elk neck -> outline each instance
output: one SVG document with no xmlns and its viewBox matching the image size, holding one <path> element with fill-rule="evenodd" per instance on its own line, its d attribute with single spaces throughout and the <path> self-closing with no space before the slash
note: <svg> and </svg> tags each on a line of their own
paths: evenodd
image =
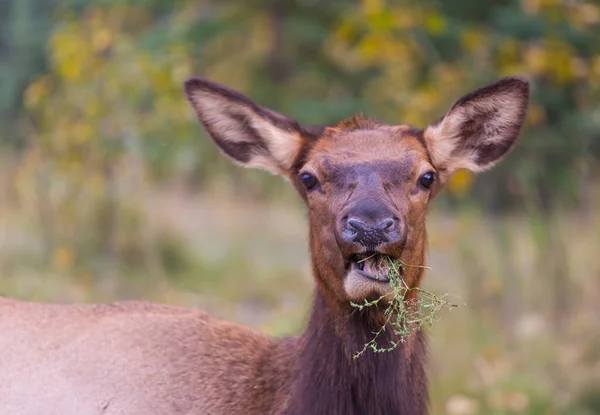
<svg viewBox="0 0 600 415">
<path fill-rule="evenodd" d="M 425 367 L 426 344 L 424 333 L 419 331 L 413 333 L 392 352 L 375 353 L 369 350 L 354 360 L 353 355 L 362 349 L 381 325 L 381 310 L 365 309 L 361 311 L 347 307 L 340 314 L 340 306 L 332 305 L 319 289 L 315 289 L 313 305 L 307 329 L 299 338 L 296 370 L 293 376 L 290 399 L 285 414 L 343 414 L 354 415 L 367 414 L 371 415 L 388 414 L 421 415 L 427 412 L 428 397 Z M 383 346 L 389 343 L 393 334 L 387 329 L 378 339 L 378 344 Z"/>
</svg>

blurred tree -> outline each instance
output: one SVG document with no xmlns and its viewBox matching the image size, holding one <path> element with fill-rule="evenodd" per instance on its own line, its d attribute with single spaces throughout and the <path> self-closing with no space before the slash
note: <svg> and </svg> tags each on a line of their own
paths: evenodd
<svg viewBox="0 0 600 415">
<path fill-rule="evenodd" d="M 179 137 L 189 137 L 186 102 L 182 99 L 180 80 L 190 75 L 191 67 L 184 44 L 171 43 L 154 48 L 152 54 L 140 46 L 140 35 L 152 21 L 146 9 L 125 5 L 116 5 L 109 8 L 87 7 L 82 14 L 75 15 L 68 11 L 61 11 L 63 22 L 53 30 L 48 47 L 49 73 L 39 78 L 26 89 L 24 97 L 30 120 L 26 130 L 29 141 L 27 156 L 37 172 L 37 199 L 50 250 L 66 246 L 76 252 L 94 250 L 113 257 L 118 251 L 120 202 L 127 199 L 141 182 L 118 176 L 119 167 L 126 163 L 129 171 L 136 171 L 135 165 L 144 166 L 145 161 L 168 160 L 175 154 L 171 150 Z M 91 223 L 96 229 L 86 229 Z"/>
<path fill-rule="evenodd" d="M 310 124 L 332 123 L 360 110 L 389 122 L 408 122 L 422 127 L 440 117 L 458 96 L 503 75 L 521 74 L 533 80 L 533 98 L 526 130 L 512 161 L 476 180 L 461 172 L 450 185 L 450 195 L 461 199 L 473 185 L 476 197 L 490 208 L 502 209 L 533 204 L 547 210 L 557 201 L 572 205 L 585 201 L 588 180 L 598 176 L 600 77 L 600 6 L 594 2 L 557 0 L 467 0 L 463 2 L 363 0 L 359 2 L 300 0 L 255 0 L 240 2 L 143 0 L 135 2 L 122 0 L 45 2 L 40 9 L 41 0 L 12 1 L 0 5 L 7 11 L 0 51 L 11 56 L 0 68 L 3 84 L 0 113 L 4 116 L 24 115 L 16 98 L 26 82 L 45 68 L 41 53 L 46 40 L 45 26 L 52 29 L 46 57 L 50 77 L 41 77 L 28 88 L 24 98 L 30 101 L 47 82 L 55 92 L 57 73 L 61 78 L 60 88 L 85 95 L 101 89 L 96 104 L 113 108 L 102 116 L 104 127 L 94 126 L 94 116 L 80 111 L 78 123 L 92 117 L 88 127 L 91 142 L 102 142 L 102 148 L 121 148 L 115 154 L 129 154 L 134 147 L 159 179 L 167 172 L 187 170 L 202 184 L 222 183 L 221 173 L 231 168 L 206 141 L 195 141 L 197 128 L 189 122 L 190 112 L 185 107 L 179 85 L 191 73 L 200 74 L 243 91 L 261 103 Z M 277 182 L 252 173 L 230 170 L 231 186 L 252 191 L 278 189 Z M 86 32 L 90 13 L 113 13 L 118 23 L 93 34 Z M 48 122 L 37 129 L 44 134 L 64 129 L 55 122 Z M 52 93 L 46 106 L 57 108 L 62 96 Z M 62 40 L 67 26 L 80 43 Z M 136 140 L 123 128 L 125 118 L 134 127 Z M 119 10 L 135 9 L 135 16 L 119 17 Z M 168 152 L 163 145 L 165 138 L 177 135 L 177 140 L 169 139 Z M 108 141 L 106 124 L 120 127 L 111 128 Z M 34 23 L 40 30 L 26 30 Z"/>
</svg>

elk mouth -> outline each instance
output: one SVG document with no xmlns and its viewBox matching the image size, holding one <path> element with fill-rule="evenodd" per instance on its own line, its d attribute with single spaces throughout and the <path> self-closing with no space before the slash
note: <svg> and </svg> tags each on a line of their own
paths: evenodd
<svg viewBox="0 0 600 415">
<path fill-rule="evenodd" d="M 390 258 L 386 255 L 375 252 L 355 255 L 351 256 L 351 270 L 364 277 L 378 282 L 387 283 L 390 281 Z M 400 275 L 403 275 L 403 269 L 401 266 L 400 271 Z"/>
</svg>

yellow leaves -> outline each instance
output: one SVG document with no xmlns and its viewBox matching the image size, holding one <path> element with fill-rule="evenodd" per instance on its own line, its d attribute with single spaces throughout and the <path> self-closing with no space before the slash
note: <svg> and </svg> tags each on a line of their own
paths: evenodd
<svg viewBox="0 0 600 415">
<path fill-rule="evenodd" d="M 362 0 L 361 3 L 364 11 L 368 14 L 372 14 L 380 12 L 382 9 L 382 1 L 380 0 Z"/>
<path fill-rule="evenodd" d="M 85 61 L 89 58 L 90 50 L 85 38 L 81 36 L 81 34 L 75 25 L 67 25 L 50 39 L 50 52 L 52 64 L 56 68 L 59 75 L 65 81 L 72 81 L 80 79 L 82 74 Z"/>
<path fill-rule="evenodd" d="M 376 61 L 381 61 L 387 58 L 387 54 L 383 51 L 388 48 L 388 40 L 386 36 L 378 33 L 374 33 L 369 36 L 365 37 L 359 45 L 357 49 L 361 57 L 367 61 L 371 62 Z"/>
<path fill-rule="evenodd" d="M 531 76 L 548 78 L 558 85 L 569 83 L 577 79 L 587 80 L 594 72 L 593 61 L 589 62 L 578 55 L 576 50 L 562 40 L 555 38 L 549 38 L 533 43 L 519 43 L 512 38 L 501 44 L 498 50 L 498 58 L 501 75 L 512 75 L 516 73 L 526 73 Z M 537 119 L 539 114 L 531 119 Z"/>
<path fill-rule="evenodd" d="M 92 8 L 84 15 L 84 20 L 69 20 L 53 33 L 50 42 L 50 59 L 57 75 L 65 82 L 88 81 L 106 65 L 107 56 L 106 51 L 117 42 L 125 46 L 127 41 L 135 38 L 134 28 L 144 20 L 140 16 L 146 14 L 143 12 L 139 13 L 134 7 L 115 7 L 106 9 L 98 8 Z"/>
<path fill-rule="evenodd" d="M 336 30 L 333 36 L 334 41 L 335 39 L 334 45 L 340 43 L 344 43 L 349 41 L 357 35 L 357 27 L 356 23 L 353 19 L 347 18 L 341 21 Z"/>
<path fill-rule="evenodd" d="M 586 76 L 587 72 L 587 68 L 585 64 L 576 54 L 571 47 L 560 40 L 556 39 L 550 39 L 545 42 L 528 46 L 524 48 L 523 53 L 525 64 L 530 73 L 536 76 L 547 76 L 554 80 L 557 84 L 564 84 L 573 81 L 574 79 Z"/>
<path fill-rule="evenodd" d="M 460 75 L 479 71 L 490 76 L 495 72 L 501 76 L 520 74 L 534 78 L 543 78 L 558 85 L 568 84 L 578 80 L 594 85 L 599 84 L 600 63 L 583 56 L 565 40 L 554 35 L 552 30 L 534 40 L 523 40 L 508 37 L 508 33 L 491 32 L 489 28 L 474 25 L 463 25 L 460 32 L 447 35 L 457 37 L 464 55 L 469 55 L 472 62 L 481 59 L 482 65 L 477 68 L 466 67 L 459 62 L 446 62 L 429 40 L 416 37 L 412 28 L 416 26 L 423 28 L 428 34 L 437 35 L 448 32 L 449 21 L 446 16 L 430 5 L 415 3 L 401 6 L 384 1 L 364 0 L 356 12 L 343 20 L 337 33 L 326 47 L 344 67 L 355 69 L 373 67 L 380 70 L 381 76 L 368 84 L 378 87 L 378 91 L 367 91 L 368 97 L 376 102 L 396 103 L 410 121 L 417 123 L 430 121 L 431 113 L 436 115 L 443 110 L 440 104 L 446 101 L 445 90 L 473 78 Z M 521 4 L 526 13 L 543 15 L 539 18 L 558 25 L 566 24 L 584 29 L 600 21 L 600 7 L 591 1 L 571 3 L 560 0 L 523 0 Z M 445 66 L 458 70 L 458 76 L 452 75 L 442 82 L 436 71 Z M 543 112 L 534 110 L 527 119 L 529 123 L 537 124 L 544 118 Z M 425 86 L 416 84 L 424 81 Z"/>
<path fill-rule="evenodd" d="M 32 84 L 27 91 L 25 99 L 29 106 L 39 105 L 43 109 L 40 122 L 44 123 L 51 145 L 66 151 L 74 145 L 102 145 L 98 139 L 106 136 L 119 137 L 132 133 L 131 128 L 142 129 L 146 127 L 143 122 L 125 121 L 123 114 L 124 100 L 133 103 L 135 107 L 142 97 L 180 94 L 180 83 L 192 72 L 189 60 L 189 48 L 178 44 L 164 50 L 150 53 L 140 49 L 130 28 L 143 24 L 132 7 L 94 8 L 84 14 L 84 19 L 68 21 L 55 30 L 51 37 L 49 51 L 52 64 L 52 73 Z M 49 84 L 53 85 L 54 91 L 47 103 L 41 104 L 42 97 L 48 96 Z"/>
<path fill-rule="evenodd" d="M 538 75 L 542 74 L 548 70 L 549 64 L 549 58 L 547 49 L 539 46 L 532 46 L 525 51 L 524 56 L 526 64 L 529 69 L 533 74 Z"/>
<path fill-rule="evenodd" d="M 175 131 L 185 124 L 189 115 L 181 90 L 181 82 L 192 73 L 191 49 L 195 45 L 178 42 L 148 51 L 141 47 L 133 30 L 143 29 L 143 20 L 138 19 L 131 8 L 107 7 L 85 12 L 82 18 L 67 17 L 51 34 L 48 50 L 51 64 L 49 73 L 31 84 L 25 91 L 24 100 L 28 108 L 35 111 L 35 129 L 32 140 L 39 158 L 35 160 L 36 168 L 43 162 L 45 171 L 57 185 L 49 191 L 52 195 L 50 203 L 57 229 L 56 239 L 72 248 L 61 247 L 51 254 L 52 263 L 61 270 L 70 270 L 79 251 L 74 230 L 75 214 L 89 214 L 89 206 L 99 205 L 107 196 L 107 164 L 120 165 L 127 146 L 142 147 L 147 137 L 163 137 L 169 125 Z M 243 71 L 245 66 L 224 62 L 236 70 Z"/>
<path fill-rule="evenodd" d="M 394 7 L 379 1 L 363 1 L 360 8 L 353 14 L 345 17 L 338 26 L 334 36 L 330 38 L 325 48 L 329 53 L 337 58 L 347 68 L 360 69 L 370 66 L 383 67 L 390 64 L 396 65 L 402 61 L 419 63 L 421 54 L 420 47 L 414 39 L 414 33 L 410 30 L 415 26 L 421 25 L 423 19 L 416 8 L 406 5 L 402 8 Z M 442 16 L 435 12 L 428 15 L 431 27 L 436 33 L 445 28 L 445 21 Z"/>
<path fill-rule="evenodd" d="M 434 34 L 441 34 L 446 30 L 447 26 L 447 22 L 441 14 L 435 13 L 429 13 L 425 16 L 424 23 L 425 27 L 429 33 Z"/>
<path fill-rule="evenodd" d="M 158 70 L 154 70 L 151 74 L 150 83 L 152 88 L 159 93 L 163 93 L 167 91 L 172 88 L 172 83 L 171 72 L 166 68 L 159 68 Z"/>
<path fill-rule="evenodd" d="M 447 188 L 449 192 L 455 196 L 459 197 L 463 197 L 471 187 L 473 183 L 475 178 L 475 174 L 467 170 L 458 170 L 450 179 L 447 184 Z"/>
<path fill-rule="evenodd" d="M 64 61 L 60 63 L 58 68 L 59 72 L 63 78 L 67 81 L 71 81 L 76 79 L 80 77 L 81 71 L 80 61 L 74 59 L 70 59 Z"/>
<path fill-rule="evenodd" d="M 521 61 L 521 49 L 518 41 L 510 37 L 509 39 L 501 43 L 498 48 L 497 55 L 498 62 L 501 69 L 503 68 L 510 67 L 517 64 Z"/>
<path fill-rule="evenodd" d="M 556 44 L 548 50 L 548 66 L 547 71 L 554 79 L 556 83 L 563 84 L 572 81 L 577 75 L 574 70 L 573 60 L 572 59 L 573 55 L 568 46 L 557 41 Z"/>
<path fill-rule="evenodd" d="M 391 30 L 394 26 L 395 22 L 394 21 L 394 17 L 391 13 L 385 12 L 379 12 L 381 13 L 370 14 L 369 17 L 370 24 L 375 30 L 382 31 L 387 31 Z"/>
<path fill-rule="evenodd" d="M 486 47 L 488 42 L 486 34 L 477 29 L 466 29 L 461 35 L 461 42 L 464 48 L 469 52 L 473 53 L 478 51 Z"/>
</svg>

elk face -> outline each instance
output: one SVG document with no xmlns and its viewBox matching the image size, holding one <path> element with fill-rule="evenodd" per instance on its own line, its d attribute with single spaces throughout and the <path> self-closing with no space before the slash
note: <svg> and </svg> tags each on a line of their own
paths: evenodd
<svg viewBox="0 0 600 415">
<path fill-rule="evenodd" d="M 429 157 L 420 132 L 406 127 L 382 126 L 368 120 L 356 118 L 335 128 L 327 129 L 308 155 L 306 163 L 300 168 L 297 179 L 303 186 L 309 209 L 312 251 L 317 253 L 315 264 L 319 275 L 330 276 L 325 283 L 342 299 L 358 300 L 386 294 L 389 290 L 388 268 L 382 255 L 386 255 L 408 264 L 422 264 L 425 245 L 425 214 L 428 203 L 437 187 L 438 174 Z M 409 286 L 414 286 L 420 272 L 402 268 L 402 277 Z"/>
<path fill-rule="evenodd" d="M 295 186 L 307 203 L 310 221 L 310 240 L 314 271 L 320 288 L 329 297 L 341 302 L 381 296 L 389 291 L 388 271 L 381 258 L 386 254 L 407 264 L 423 265 L 425 258 L 425 216 L 428 204 L 455 170 L 463 168 L 478 172 L 493 166 L 509 151 L 516 139 L 524 119 L 528 100 L 528 83 L 520 78 L 505 78 L 461 98 L 440 121 L 422 130 L 409 127 L 384 125 L 359 117 L 344 121 L 334 127 L 317 130 L 307 128 L 275 112 L 258 106 L 247 98 L 218 84 L 197 77 L 186 82 L 186 93 L 200 120 L 222 152 L 238 163 L 248 167 L 259 167 L 287 177 Z M 402 275 L 404 282 L 411 288 L 420 285 L 422 269 L 404 267 Z"/>
</svg>

